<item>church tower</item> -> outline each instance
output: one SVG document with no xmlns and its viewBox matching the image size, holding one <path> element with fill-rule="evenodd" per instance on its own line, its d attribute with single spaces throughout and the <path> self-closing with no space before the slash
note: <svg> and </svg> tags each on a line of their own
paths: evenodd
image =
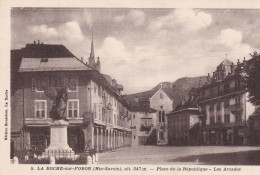
<svg viewBox="0 0 260 175">
<path fill-rule="evenodd" d="M 92 35 L 91 50 L 89 58 L 89 64 L 88 65 L 97 70 L 100 72 L 101 68 L 101 64 L 98 56 L 97 58 L 97 62 L 95 62 L 95 58 L 94 47 L 93 39 L 93 35 Z"/>
</svg>

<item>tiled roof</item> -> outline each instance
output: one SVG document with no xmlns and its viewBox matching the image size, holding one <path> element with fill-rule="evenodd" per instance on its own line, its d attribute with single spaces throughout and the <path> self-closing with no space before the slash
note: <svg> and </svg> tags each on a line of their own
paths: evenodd
<svg viewBox="0 0 260 175">
<path fill-rule="evenodd" d="M 233 62 L 227 59 L 226 59 L 220 63 L 217 67 L 224 66 L 229 66 L 235 63 L 233 63 Z"/>
<path fill-rule="evenodd" d="M 25 48 L 22 48 L 22 53 L 24 58 L 53 58 L 70 57 L 75 57 L 67 48 L 62 45 L 41 44 L 40 44 L 27 44 Z"/>
<path fill-rule="evenodd" d="M 177 80 L 173 83 L 167 82 L 162 82 L 163 86 L 162 85 L 162 90 L 172 99 L 173 103 L 173 108 L 175 108 L 182 100 L 188 93 L 192 93 L 196 92 L 197 88 L 191 88 L 194 87 L 198 87 L 200 79 L 202 85 L 206 80 L 206 76 L 203 77 L 192 77 L 194 78 L 188 77 L 184 77 Z M 161 87 L 161 83 L 160 83 L 151 90 L 133 94 L 127 95 L 123 97 L 128 103 L 131 107 L 133 109 L 140 109 L 144 110 L 148 109 L 150 101 L 149 100 Z M 148 107 L 140 107 L 138 106 L 142 106 L 144 102 Z M 138 100 L 138 101 L 135 100 L 139 99 Z"/>
<path fill-rule="evenodd" d="M 91 68 L 74 56 L 67 48 L 62 45 L 40 44 L 27 44 L 26 47 L 19 50 L 13 50 L 11 51 L 12 55 L 11 55 L 13 63 L 12 62 L 13 67 L 11 67 L 17 70 L 15 71 L 23 72 L 46 71 L 50 71 L 73 70 L 91 70 Z M 19 53 L 18 57 L 17 53 Z"/>
<path fill-rule="evenodd" d="M 74 70 L 90 70 L 92 69 L 74 57 L 64 57 L 62 58 L 45 58 L 47 59 L 39 58 L 22 58 L 22 61 L 19 70 L 19 72 L 25 72 L 44 71 L 55 71 Z"/>
<path fill-rule="evenodd" d="M 196 88 L 192 88 L 190 92 L 187 100 L 184 100 L 177 105 L 172 112 L 171 112 L 168 114 L 176 112 L 180 110 L 191 108 L 199 108 L 197 107 L 198 95 L 198 89 Z"/>
</svg>

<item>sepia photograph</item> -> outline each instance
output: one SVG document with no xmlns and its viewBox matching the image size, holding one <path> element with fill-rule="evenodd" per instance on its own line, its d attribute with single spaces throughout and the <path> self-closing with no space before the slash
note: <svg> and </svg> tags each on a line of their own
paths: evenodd
<svg viewBox="0 0 260 175">
<path fill-rule="evenodd" d="M 187 172 L 190 165 L 227 165 L 227 171 L 239 171 L 239 165 L 260 165 L 260 23 L 260 9 L 206 8 L 83 8 L 21 7 L 12 7 L 10 11 L 11 27 L 10 73 L 10 164 L 97 165 L 187 165 Z"/>
</svg>

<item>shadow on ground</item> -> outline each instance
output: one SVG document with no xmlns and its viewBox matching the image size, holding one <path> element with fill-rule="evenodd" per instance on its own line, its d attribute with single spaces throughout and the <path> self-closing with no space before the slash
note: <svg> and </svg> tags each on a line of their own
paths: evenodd
<svg viewBox="0 0 260 175">
<path fill-rule="evenodd" d="M 183 157 L 179 157 L 175 159 L 170 160 L 167 162 L 192 162 L 197 164 L 214 165 L 260 165 L 260 152 L 259 150 L 257 151 L 246 151 L 230 153 L 216 153 L 212 154 L 196 155 L 189 156 Z"/>
</svg>

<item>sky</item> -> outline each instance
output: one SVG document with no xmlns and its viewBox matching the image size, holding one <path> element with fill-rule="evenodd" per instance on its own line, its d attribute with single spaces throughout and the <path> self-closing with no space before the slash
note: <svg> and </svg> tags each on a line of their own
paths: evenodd
<svg viewBox="0 0 260 175">
<path fill-rule="evenodd" d="M 250 53 L 260 50 L 260 19 L 260 10 L 242 9 L 148 9 L 108 8 L 104 9 L 92 8 L 13 8 L 11 12 L 11 49 L 18 49 L 35 40 L 39 40 L 46 44 L 62 44 L 66 47 L 75 55 L 79 58 L 83 57 L 84 61 L 88 61 L 91 43 L 91 37 L 93 32 L 95 55 L 100 57 L 101 65 L 101 72 L 109 75 L 116 79 L 119 84 L 123 84 L 124 88 L 124 93 L 128 94 L 148 90 L 152 88 L 161 82 L 168 81 L 172 82 L 181 77 L 191 77 L 204 76 L 215 71 L 215 68 L 226 58 L 236 63 L 238 59 L 250 59 Z"/>
</svg>

